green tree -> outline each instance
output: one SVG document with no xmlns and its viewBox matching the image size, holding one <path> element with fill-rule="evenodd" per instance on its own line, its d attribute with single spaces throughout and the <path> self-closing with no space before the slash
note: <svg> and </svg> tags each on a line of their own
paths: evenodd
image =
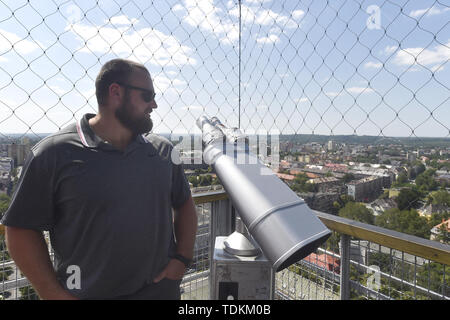
<svg viewBox="0 0 450 320">
<path fill-rule="evenodd" d="M 430 193 L 431 203 L 437 205 L 441 205 L 446 206 L 450 208 L 450 193 L 445 190 L 440 190 L 438 191 L 432 192 L 431 195 Z"/>
<path fill-rule="evenodd" d="M 25 287 L 19 289 L 19 290 L 21 294 L 20 300 L 39 300 L 39 298 L 36 292 L 32 286 L 27 286 Z"/>
<path fill-rule="evenodd" d="M 416 210 L 400 210 L 397 208 L 387 210 L 375 218 L 375 225 L 392 230 L 424 238 L 429 239 L 430 235 L 430 229 L 428 224 L 428 220 L 424 217 L 420 216 Z"/>
<path fill-rule="evenodd" d="M 403 172 L 399 174 L 394 184 L 392 185 L 395 186 L 400 186 L 406 184 L 408 182 L 408 178 L 406 174 Z"/>
<path fill-rule="evenodd" d="M 10 197 L 8 195 L 4 194 L 0 194 L 0 217 L 2 217 L 5 212 L 6 212 L 9 207 L 10 203 Z"/>
<path fill-rule="evenodd" d="M 413 188 L 406 188 L 401 190 L 396 200 L 397 204 L 397 207 L 401 210 L 408 210 L 416 207 L 421 197 L 421 194 L 417 189 Z"/>
<path fill-rule="evenodd" d="M 439 184 L 435 181 L 434 177 L 436 169 L 429 169 L 424 172 L 418 175 L 416 178 L 415 182 L 418 188 L 425 191 L 429 191 L 436 190 L 439 186 Z"/>
<path fill-rule="evenodd" d="M 317 187 L 315 184 L 309 183 L 309 179 L 305 174 L 301 173 L 300 173 L 295 176 L 295 177 L 291 186 L 291 189 L 297 192 L 315 192 L 317 191 Z"/>
<path fill-rule="evenodd" d="M 345 206 L 345 207 L 339 210 L 339 216 L 357 221 L 365 223 L 372 224 L 374 223 L 374 216 L 372 212 L 368 209 L 367 209 L 363 203 L 348 202 Z"/>
<path fill-rule="evenodd" d="M 418 274 L 417 281 L 418 285 L 423 287 L 428 288 L 432 291 L 443 294 L 446 296 L 450 296 L 450 287 L 448 283 L 448 279 L 450 279 L 450 269 L 444 265 L 439 263 L 431 262 L 432 263 L 422 265 L 418 270 Z"/>
<path fill-rule="evenodd" d="M 355 179 L 354 175 L 351 173 L 345 173 L 343 177 L 344 184 L 345 183 L 347 183 Z"/>
<path fill-rule="evenodd" d="M 449 219 L 450 217 L 450 211 L 445 211 L 447 212 L 438 212 L 432 213 L 432 214 L 428 222 L 429 226 L 429 229 L 431 229 L 435 226 Z"/>
</svg>

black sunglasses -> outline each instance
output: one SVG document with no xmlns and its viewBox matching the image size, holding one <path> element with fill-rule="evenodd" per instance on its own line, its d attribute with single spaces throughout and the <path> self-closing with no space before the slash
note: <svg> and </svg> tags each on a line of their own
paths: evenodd
<svg viewBox="0 0 450 320">
<path fill-rule="evenodd" d="M 144 101 L 148 103 L 154 100 L 156 95 L 154 91 L 143 88 L 138 87 L 130 85 L 120 82 L 115 82 L 118 84 L 126 88 L 138 90 L 143 92 L 142 93 L 141 96 Z"/>
</svg>

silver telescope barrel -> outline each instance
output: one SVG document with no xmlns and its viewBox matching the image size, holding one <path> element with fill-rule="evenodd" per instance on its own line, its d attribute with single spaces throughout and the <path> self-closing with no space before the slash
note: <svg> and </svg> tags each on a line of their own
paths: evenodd
<svg viewBox="0 0 450 320">
<path fill-rule="evenodd" d="M 232 143 L 241 142 L 248 143 L 248 140 L 246 136 L 237 128 L 229 128 L 223 125 L 220 120 L 216 117 L 212 117 L 210 121 L 212 125 L 221 130 L 225 136 L 227 142 Z"/>
<path fill-rule="evenodd" d="M 275 271 L 280 271 L 307 256 L 323 243 L 332 234 L 298 195 L 279 179 L 275 173 L 261 162 L 256 155 L 250 153 L 248 146 L 243 146 L 238 143 L 231 144 L 232 139 L 227 137 L 226 143 L 210 138 L 216 130 L 220 130 L 226 137 L 227 128 L 216 121 L 210 121 L 205 117 L 198 119 L 197 124 L 203 133 L 203 142 L 205 146 L 203 154 L 205 162 L 212 165 L 220 180 L 250 233 L 259 245 L 267 258 L 272 262 Z"/>
<path fill-rule="evenodd" d="M 205 145 L 222 142 L 224 138 L 225 137 L 223 132 L 218 128 L 212 124 L 210 120 L 204 116 L 201 116 L 201 117 L 197 119 L 196 123 L 198 127 L 202 130 L 202 140 Z"/>
</svg>

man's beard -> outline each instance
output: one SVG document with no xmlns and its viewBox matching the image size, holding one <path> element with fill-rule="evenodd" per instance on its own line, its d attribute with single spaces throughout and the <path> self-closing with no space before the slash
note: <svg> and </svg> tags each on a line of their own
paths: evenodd
<svg viewBox="0 0 450 320">
<path fill-rule="evenodd" d="M 122 125 L 130 130 L 133 134 L 137 135 L 145 133 L 150 132 L 153 126 L 153 123 L 150 117 L 147 118 L 145 114 L 139 117 L 133 115 L 133 105 L 129 101 L 128 91 L 125 96 L 122 104 L 115 112 L 116 117 Z"/>
</svg>

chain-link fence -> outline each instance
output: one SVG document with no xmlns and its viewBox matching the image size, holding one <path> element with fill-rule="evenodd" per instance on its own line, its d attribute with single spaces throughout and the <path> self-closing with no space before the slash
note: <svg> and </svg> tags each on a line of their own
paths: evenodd
<svg viewBox="0 0 450 320">
<path fill-rule="evenodd" d="M 449 28 L 450 7 L 447 1 L 294 1 L 228 1 L 198 0 L 149 2 L 145 1 L 4 1 L 0 1 L 0 97 L 0 132 L 4 138 L 11 133 L 53 133 L 86 112 L 95 112 L 97 107 L 93 82 L 102 64 L 113 57 L 129 58 L 144 63 L 151 72 L 158 95 L 158 108 L 154 114 L 154 132 L 196 132 L 194 121 L 199 115 L 218 116 L 232 126 L 239 126 L 247 131 L 276 130 L 283 134 L 307 133 L 337 135 L 344 134 L 417 137 L 424 136 L 448 137 L 450 133 L 450 98 L 448 61 L 450 57 Z"/>
<path fill-rule="evenodd" d="M 281 152 L 292 153 L 304 163 L 325 162 L 363 162 L 368 164 L 348 171 L 328 167 L 326 173 L 344 180 L 371 175 L 369 163 L 388 164 L 396 162 L 406 170 L 394 172 L 396 187 L 403 188 L 402 202 L 394 204 L 401 210 L 441 201 L 449 206 L 448 192 L 436 193 L 449 185 L 448 164 L 439 162 L 442 158 L 434 157 L 435 169 L 448 169 L 441 181 L 436 181 L 435 171 L 430 171 L 417 146 L 424 142 L 437 153 L 449 147 L 450 125 L 450 24 L 450 2 L 429 0 L 417 1 L 348 0 L 284 1 L 256 0 L 237 1 L 199 0 L 165 1 L 125 0 L 87 0 L 79 1 L 57 0 L 0 0 L 0 151 L 15 158 L 15 165 L 22 164 L 28 139 L 37 140 L 64 127 L 87 113 L 97 113 L 94 80 L 104 62 L 117 57 L 126 58 L 143 63 L 151 73 L 157 95 L 158 108 L 152 113 L 154 132 L 162 134 L 200 134 L 194 122 L 200 115 L 217 116 L 228 126 L 240 128 L 247 133 L 280 133 Z M 321 141 L 332 151 L 337 147 L 330 140 L 341 141 L 341 154 L 328 157 L 312 142 Z M 330 202 L 330 213 L 344 206 L 348 200 L 339 197 Z M 301 178 L 292 183 L 299 191 L 311 191 Z M 358 146 L 359 142 L 376 145 L 371 149 Z M 376 143 L 385 141 L 385 146 L 377 150 Z M 314 175 L 314 167 L 305 174 Z M 426 164 L 422 167 L 415 159 Z M 368 200 L 363 195 L 359 201 Z M 10 144 L 22 140 L 21 144 Z"/>
</svg>

